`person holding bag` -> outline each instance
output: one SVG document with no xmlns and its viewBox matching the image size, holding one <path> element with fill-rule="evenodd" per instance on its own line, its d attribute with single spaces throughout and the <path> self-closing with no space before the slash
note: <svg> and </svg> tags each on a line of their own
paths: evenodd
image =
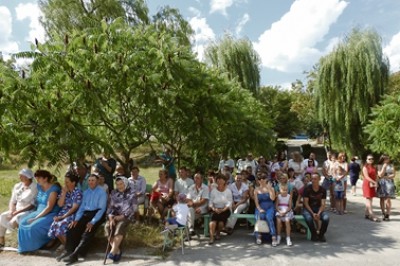
<svg viewBox="0 0 400 266">
<path fill-rule="evenodd" d="M 373 212 L 372 203 L 373 198 L 376 196 L 377 178 L 377 171 L 374 165 L 373 166 L 374 159 L 372 155 L 368 155 L 366 161 L 366 162 L 362 170 L 363 176 L 363 178 L 364 176 L 362 190 L 363 188 L 363 195 L 366 199 L 365 214 L 365 218 L 375 222 L 380 222 L 380 219 L 375 216 Z"/>
<path fill-rule="evenodd" d="M 383 154 L 380 158 L 378 165 L 378 176 L 379 178 L 377 191 L 377 195 L 380 199 L 380 205 L 382 213 L 382 219 L 385 221 L 389 221 L 391 212 L 391 198 L 395 198 L 396 193 L 395 188 L 394 182 L 395 174 L 395 169 L 390 160 L 389 156 Z"/>
<path fill-rule="evenodd" d="M 269 228 L 269 232 L 272 237 L 272 246 L 275 247 L 277 246 L 276 233 L 274 221 L 274 217 L 275 207 L 274 203 L 275 197 L 275 191 L 272 185 L 271 180 L 267 179 L 267 174 L 263 174 L 258 177 L 260 186 L 254 190 L 254 196 L 256 208 L 255 213 L 255 220 L 263 220 L 267 222 Z M 260 225 L 258 221 L 255 227 L 255 232 L 256 242 L 258 245 L 262 244 L 262 235 L 264 230 L 260 230 Z"/>
</svg>

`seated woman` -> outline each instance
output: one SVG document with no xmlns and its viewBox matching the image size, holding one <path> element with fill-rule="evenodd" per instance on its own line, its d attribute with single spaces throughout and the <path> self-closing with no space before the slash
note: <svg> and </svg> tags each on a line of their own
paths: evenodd
<svg viewBox="0 0 400 266">
<path fill-rule="evenodd" d="M 18 227 L 21 220 L 32 211 L 35 207 L 35 201 L 37 194 L 37 185 L 33 181 L 33 172 L 29 169 L 22 169 L 19 173 L 20 182 L 15 185 L 12 191 L 12 195 L 9 204 L 9 210 L 0 214 L 0 247 L 4 247 L 5 243 L 5 234 L 7 229 L 12 230 Z"/>
<path fill-rule="evenodd" d="M 82 201 L 83 193 L 77 186 L 80 178 L 75 173 L 71 172 L 67 172 L 65 175 L 65 185 L 62 189 L 61 194 L 58 200 L 57 204 L 61 209 L 57 215 L 53 218 L 53 222 L 50 227 L 48 234 L 49 237 L 53 239 L 58 238 L 64 247 L 66 243 L 66 235 L 68 228 L 69 224 L 74 220 L 76 211 L 77 211 Z"/>
<path fill-rule="evenodd" d="M 159 172 L 159 178 L 153 185 L 152 190 L 152 194 L 150 199 L 150 203 L 153 209 L 157 209 L 160 215 L 161 222 L 163 222 L 165 216 L 167 212 L 168 206 L 170 207 L 174 204 L 173 191 L 173 180 L 170 178 L 168 178 L 168 171 L 162 168 Z"/>
<path fill-rule="evenodd" d="M 273 247 L 277 246 L 275 225 L 274 222 L 274 211 L 275 207 L 274 203 L 275 197 L 275 191 L 272 185 L 272 180 L 267 180 L 267 176 L 263 173 L 259 178 L 259 187 L 256 188 L 254 192 L 255 198 L 256 209 L 255 214 L 255 219 L 257 220 L 259 219 L 267 221 L 272 239 L 272 245 Z M 256 242 L 258 245 L 262 244 L 262 236 L 260 232 L 255 231 Z"/>
<path fill-rule="evenodd" d="M 25 217 L 21 221 L 18 232 L 18 252 L 20 253 L 32 251 L 39 249 L 51 240 L 48 236 L 48 231 L 52 222 L 54 217 L 58 213 L 59 209 L 56 203 L 57 202 L 57 198 L 60 192 L 60 188 L 59 184 L 55 184 L 55 181 L 51 173 L 45 170 L 37 170 L 34 175 L 38 184 L 38 192 L 36 200 L 38 205 L 36 210 Z"/>
<path fill-rule="evenodd" d="M 241 174 L 239 174 L 241 173 L 237 174 L 235 178 L 235 182 L 230 185 L 229 186 L 230 191 L 231 190 L 233 198 L 233 202 L 232 207 L 233 212 L 239 214 L 245 211 L 246 211 L 249 206 L 249 187 L 244 183 L 243 182 L 243 178 Z M 226 226 L 226 231 L 230 234 L 231 234 L 236 224 L 237 220 L 237 218 L 230 217 Z"/>
<path fill-rule="evenodd" d="M 209 225 L 210 231 L 210 236 L 209 245 L 214 244 L 214 234 L 216 240 L 220 240 L 220 232 L 224 227 L 231 213 L 232 199 L 232 193 L 229 188 L 227 188 L 225 176 L 218 174 L 216 178 L 217 187 L 211 191 L 209 203 L 209 208 L 211 212 L 211 220 Z"/>
<path fill-rule="evenodd" d="M 107 210 L 107 221 L 105 227 L 105 232 L 107 237 L 111 234 L 110 242 L 111 248 L 110 253 L 108 253 L 107 257 L 115 262 L 119 261 L 121 259 L 122 253 L 120 249 L 120 245 L 127 231 L 129 224 L 134 220 L 135 212 L 137 208 L 137 204 L 135 192 L 132 189 L 127 178 L 123 176 L 118 176 L 115 181 L 116 185 L 116 189 L 112 191 L 110 197 L 110 201 Z"/>
</svg>

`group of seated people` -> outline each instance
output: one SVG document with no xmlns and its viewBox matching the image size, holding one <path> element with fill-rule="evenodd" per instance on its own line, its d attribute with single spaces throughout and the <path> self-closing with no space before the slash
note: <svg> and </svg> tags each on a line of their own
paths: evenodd
<svg viewBox="0 0 400 266">
<path fill-rule="evenodd" d="M 95 166 L 91 174 L 87 166 L 76 165 L 68 169 L 64 177 L 65 182 L 64 186 L 57 182 L 57 178 L 48 171 L 44 170 L 38 170 L 34 173 L 29 169 L 23 169 L 19 172 L 20 182 L 14 186 L 9 205 L 9 210 L 0 214 L 0 245 L 5 246 L 5 233 L 7 229 L 13 230 L 18 228 L 18 253 L 24 253 L 34 251 L 46 246 L 50 248 L 57 240 L 61 243 L 65 250 L 56 260 L 72 264 L 78 260 L 78 256 L 83 258 L 87 254 L 90 243 L 99 227 L 105 222 L 105 233 L 110 242 L 111 250 L 106 256 L 115 262 L 120 261 L 122 253 L 120 249 L 120 245 L 127 231 L 129 224 L 134 221 L 138 214 L 137 204 L 145 196 L 146 183 L 143 190 L 143 177 L 139 177 L 139 168 L 135 166 L 131 169 L 131 178 L 120 175 L 114 176 L 116 189 L 105 190 L 99 181 L 102 175 Z M 115 168 L 110 167 L 110 171 L 114 172 Z"/>
<path fill-rule="evenodd" d="M 0 215 L 0 245 L 4 247 L 6 230 L 18 228 L 18 252 L 23 253 L 36 250 L 57 240 L 66 248 L 57 259 L 73 265 L 78 259 L 78 255 L 84 257 L 88 251 L 90 241 L 94 236 L 99 226 L 105 222 L 105 233 L 109 238 L 111 249 L 107 257 L 118 262 L 121 258 L 120 245 L 131 222 L 138 221 L 139 214 L 137 206 L 144 203 L 146 194 L 146 179 L 139 175 L 139 167 L 133 166 L 130 170 L 130 178 L 126 177 L 124 169 L 116 164 L 105 155 L 97 160 L 93 169 L 83 164 L 76 164 L 65 173 L 65 185 L 61 186 L 50 172 L 38 169 L 34 174 L 30 169 L 23 169 L 19 172 L 20 182 L 14 186 L 8 210 Z M 210 214 L 210 234 L 209 245 L 221 238 L 221 232 L 233 233 L 237 220 L 231 213 L 247 213 L 255 215 L 255 220 L 266 220 L 269 228 L 268 234 L 255 231 L 256 244 L 260 244 L 267 239 L 272 239 L 272 246 L 280 245 L 282 227 L 286 227 L 286 245 L 291 245 L 291 220 L 295 214 L 303 214 L 312 234 L 312 240 L 325 241 L 325 234 L 329 221 L 328 215 L 324 212 L 326 195 L 326 190 L 319 185 L 320 177 L 316 171 L 299 176 L 293 168 L 285 169 L 285 163 L 274 167 L 274 162 L 268 163 L 261 156 L 259 162 L 249 164 L 243 163 L 237 169 L 236 176 L 232 176 L 234 166 L 224 164 L 220 171 L 208 171 L 206 178 L 201 172 L 196 172 L 192 178 L 187 167 L 180 167 L 178 180 L 171 179 L 166 169 L 159 170 L 159 179 L 153 184 L 150 199 L 149 215 L 157 211 L 162 222 L 179 226 L 188 226 L 191 235 L 195 234 L 196 219 L 200 218 L 205 214 Z M 114 182 L 109 183 L 109 175 Z"/>
</svg>

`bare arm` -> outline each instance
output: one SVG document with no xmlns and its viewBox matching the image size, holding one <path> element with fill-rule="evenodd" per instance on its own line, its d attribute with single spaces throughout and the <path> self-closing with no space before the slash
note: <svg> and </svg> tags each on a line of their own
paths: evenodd
<svg viewBox="0 0 400 266">
<path fill-rule="evenodd" d="M 363 167 L 363 168 L 362 172 L 365 179 L 370 182 L 376 185 L 376 181 L 375 181 L 371 178 L 369 176 L 368 171 L 366 167 Z"/>
</svg>

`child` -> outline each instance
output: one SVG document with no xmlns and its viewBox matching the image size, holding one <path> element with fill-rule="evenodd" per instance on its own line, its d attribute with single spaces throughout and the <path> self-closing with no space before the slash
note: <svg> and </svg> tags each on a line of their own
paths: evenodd
<svg viewBox="0 0 400 266">
<path fill-rule="evenodd" d="M 105 182 L 105 180 L 104 176 L 99 173 L 97 173 L 98 177 L 99 177 L 98 180 L 98 186 L 102 188 L 107 194 L 107 195 L 109 194 L 109 190 L 108 186 Z"/>
<path fill-rule="evenodd" d="M 293 219 L 292 205 L 292 201 L 290 195 L 289 193 L 288 195 L 288 189 L 287 185 L 281 185 L 280 188 L 280 194 L 278 194 L 276 202 L 276 206 L 277 214 L 276 212 L 277 220 L 277 244 L 279 245 L 281 240 L 281 236 L 280 236 L 282 228 L 282 222 L 286 223 L 285 224 L 286 230 L 286 242 L 288 246 L 292 246 L 291 237 L 290 239 L 291 229 L 290 220 Z"/>
<path fill-rule="evenodd" d="M 177 198 L 178 201 L 172 208 L 170 215 L 171 218 L 168 218 L 165 225 L 166 229 L 174 229 L 178 227 L 182 227 L 186 226 L 187 222 L 187 218 L 189 211 L 186 200 L 186 195 L 182 193 L 180 193 Z"/>
<path fill-rule="evenodd" d="M 344 192 L 345 188 L 344 181 L 346 176 L 345 175 L 345 171 L 343 167 L 339 166 L 338 167 L 336 173 L 335 181 L 334 186 L 335 204 L 337 212 L 337 214 L 341 215 L 343 214 L 344 202 Z"/>
</svg>

